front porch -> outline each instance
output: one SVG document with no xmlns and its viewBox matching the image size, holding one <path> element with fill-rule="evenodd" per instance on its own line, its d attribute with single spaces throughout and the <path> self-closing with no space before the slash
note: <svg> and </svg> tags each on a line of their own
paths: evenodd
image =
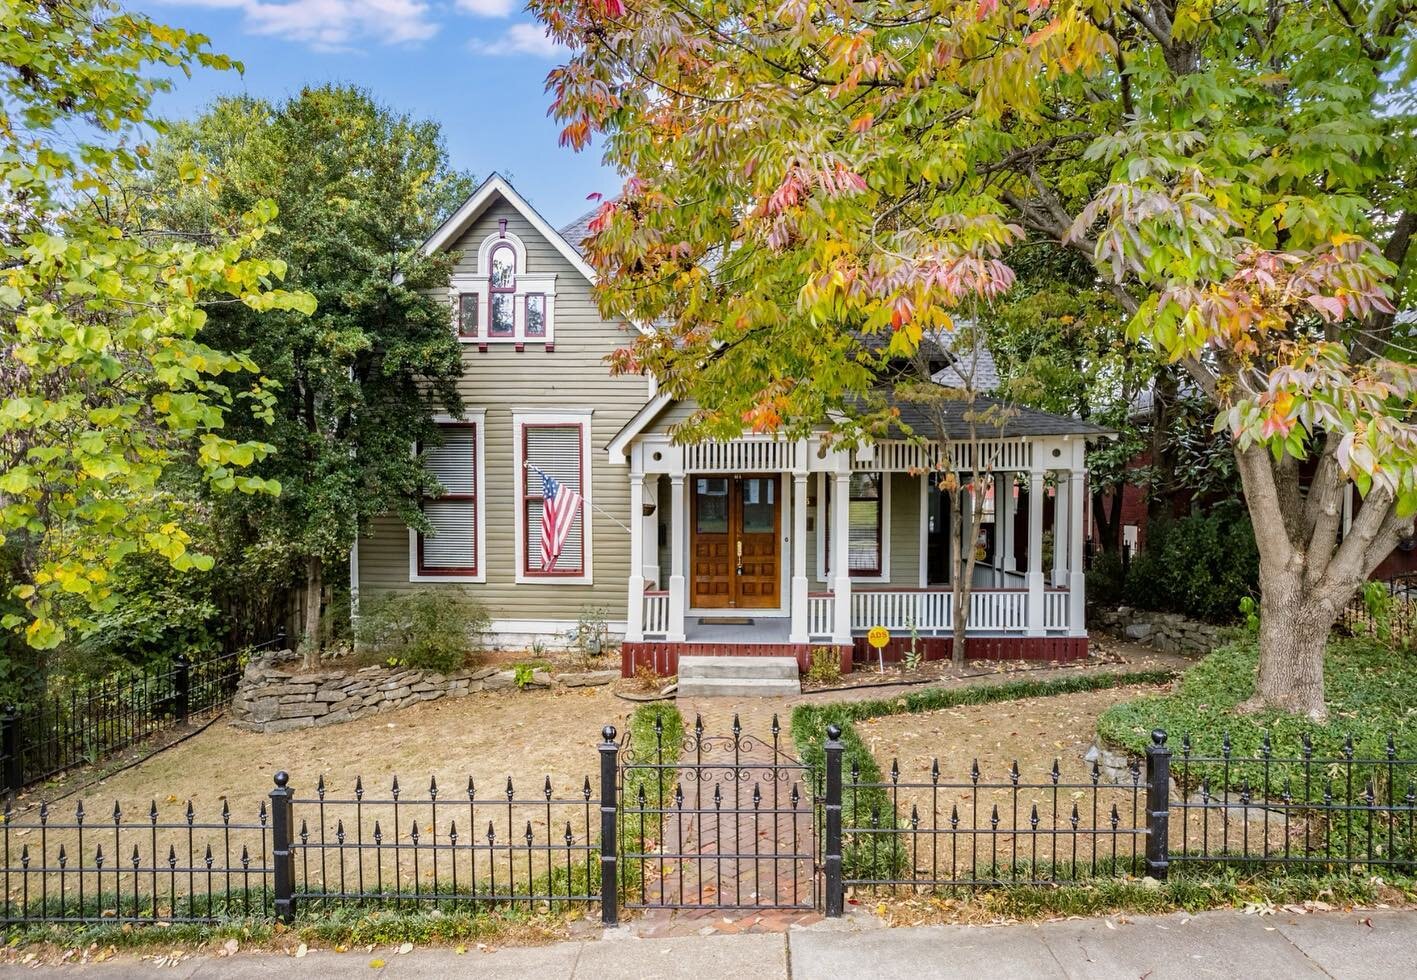
<svg viewBox="0 0 1417 980">
<path fill-rule="evenodd" d="M 952 538 L 948 495 L 939 492 L 931 478 L 940 452 L 950 453 L 950 468 L 967 480 L 975 470 L 968 445 L 884 441 L 857 451 L 825 450 L 813 440 L 787 442 L 750 436 L 724 443 L 676 446 L 665 435 L 649 433 L 626 446 L 631 478 L 632 551 L 623 670 L 651 663 L 658 674 L 673 674 L 679 655 L 793 655 L 805 670 L 815 647 L 837 648 L 845 669 L 871 655 L 863 636 L 872 626 L 883 626 L 893 634 L 886 654 L 891 660 L 914 639 L 931 659 L 948 656 L 954 622 L 948 573 L 961 542 Z M 973 506 L 983 506 L 966 630 L 972 658 L 1070 660 L 1087 654 L 1083 587 L 1084 439 L 1066 436 L 988 439 L 978 444 L 978 472 L 993 474 L 998 489 Z"/>
</svg>

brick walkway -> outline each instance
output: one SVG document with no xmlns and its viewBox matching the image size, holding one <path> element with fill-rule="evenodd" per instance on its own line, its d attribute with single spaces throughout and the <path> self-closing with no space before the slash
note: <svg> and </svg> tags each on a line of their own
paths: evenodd
<svg viewBox="0 0 1417 980">
<path fill-rule="evenodd" d="M 680 762 L 700 764 L 679 769 L 678 794 L 672 788 L 659 848 L 647 844 L 642 887 L 624 897 L 627 905 L 657 906 L 638 916 L 636 931 L 643 935 L 682 935 L 708 932 L 779 931 L 790 924 L 815 920 L 815 843 L 813 802 L 807 771 L 796 763 L 786 731 L 781 732 L 779 754 L 774 755 L 772 733 L 742 731 L 735 754 L 731 718 L 705 715 L 702 751 L 685 750 Z M 680 706 L 690 727 L 699 705 L 684 703 Z M 649 814 L 646 833 L 652 838 L 654 814 Z"/>
</svg>

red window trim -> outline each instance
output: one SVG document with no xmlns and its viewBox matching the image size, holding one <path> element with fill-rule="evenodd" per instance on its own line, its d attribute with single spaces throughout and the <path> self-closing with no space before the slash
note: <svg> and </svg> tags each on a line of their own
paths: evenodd
<svg viewBox="0 0 1417 980">
<path fill-rule="evenodd" d="M 533 546 L 540 549 L 539 537 L 534 543 L 530 533 L 529 502 L 532 498 L 541 499 L 541 493 L 531 493 L 533 473 L 525 467 L 528 457 L 527 433 L 529 429 L 571 428 L 577 431 L 577 444 L 579 491 L 584 498 L 586 491 L 585 478 L 584 423 L 553 422 L 547 423 L 523 422 L 521 434 L 522 491 L 521 514 L 523 538 L 522 572 L 523 576 L 553 579 L 585 576 L 585 534 L 586 507 L 584 503 L 576 517 L 582 521 L 581 550 L 581 560 L 577 569 L 565 569 L 558 562 L 556 570 L 550 572 L 531 568 L 530 561 Z"/>
<path fill-rule="evenodd" d="M 476 323 L 471 331 L 467 330 L 464 320 L 464 311 L 470 305 L 476 317 L 479 306 L 477 293 L 458 293 L 457 319 L 458 318 L 457 326 L 459 337 L 476 337 L 478 332 Z M 465 304 L 464 301 L 469 298 L 474 301 L 470 304 Z"/>
<path fill-rule="evenodd" d="M 885 573 L 882 567 L 883 553 L 883 533 L 885 482 L 888 476 L 884 471 L 861 471 L 869 475 L 877 475 L 880 479 L 878 485 L 878 497 L 849 497 L 848 503 L 854 500 L 872 500 L 877 503 L 876 516 L 876 566 L 872 569 L 848 569 L 848 577 L 859 577 L 863 578 L 880 577 Z M 830 576 L 831 548 L 831 514 L 830 497 L 833 481 L 828 474 L 824 496 L 826 516 L 823 522 L 824 532 L 824 573 Z"/>
<path fill-rule="evenodd" d="M 467 428 L 473 430 L 471 460 L 473 483 L 473 494 L 445 494 L 440 496 L 422 498 L 430 501 L 457 500 L 467 500 L 472 502 L 474 511 L 474 531 L 472 545 L 473 563 L 470 567 L 426 566 L 424 562 L 424 533 L 417 534 L 417 567 L 419 575 L 474 576 L 479 574 L 480 555 L 477 542 L 480 519 L 477 513 L 477 499 L 481 489 L 477 479 L 477 423 L 470 421 L 438 424 L 440 429 Z"/>
<path fill-rule="evenodd" d="M 488 304 L 487 337 L 510 338 L 516 335 L 515 312 L 515 300 L 517 276 L 517 254 L 510 242 L 500 241 L 488 252 Z M 497 296 L 506 295 L 512 297 L 513 321 L 509 330 L 502 332 L 496 330 L 493 310 Z M 498 252 L 505 249 L 512 255 L 512 281 L 510 286 L 497 286 L 493 279 L 492 272 Z"/>
</svg>

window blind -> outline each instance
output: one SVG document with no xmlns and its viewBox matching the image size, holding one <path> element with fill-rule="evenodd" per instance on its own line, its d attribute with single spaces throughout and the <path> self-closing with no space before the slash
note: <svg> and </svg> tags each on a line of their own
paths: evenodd
<svg viewBox="0 0 1417 980">
<path fill-rule="evenodd" d="M 579 425 L 528 425 L 524 427 L 525 461 L 547 473 L 563 485 L 582 493 L 581 429 Z M 542 572 L 541 529 L 543 502 L 541 480 L 535 471 L 527 469 L 525 476 L 525 499 L 526 515 L 525 558 L 527 573 Z M 583 551 L 584 505 L 578 511 L 555 566 L 549 574 L 583 572 Z"/>
<path fill-rule="evenodd" d="M 420 567 L 433 571 L 474 571 L 477 564 L 476 541 L 476 429 L 470 425 L 450 425 L 442 428 L 443 444 L 425 449 L 423 460 L 425 467 L 443 485 L 443 496 L 426 498 L 421 508 L 433 531 L 420 537 Z"/>
</svg>

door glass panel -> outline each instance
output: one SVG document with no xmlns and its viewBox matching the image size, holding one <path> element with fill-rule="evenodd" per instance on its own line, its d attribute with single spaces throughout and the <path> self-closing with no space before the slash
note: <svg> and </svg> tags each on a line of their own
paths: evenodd
<svg viewBox="0 0 1417 980">
<path fill-rule="evenodd" d="M 728 532 L 729 509 L 728 478 L 697 478 L 695 482 L 695 510 L 696 534 L 724 534 Z"/>
<path fill-rule="evenodd" d="M 746 534 L 772 534 L 775 530 L 775 514 L 776 510 L 775 495 L 776 480 L 772 478 L 746 478 L 742 480 L 743 492 L 742 531 Z"/>
</svg>

